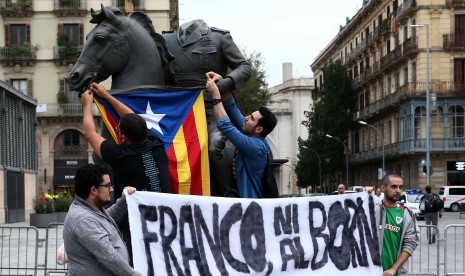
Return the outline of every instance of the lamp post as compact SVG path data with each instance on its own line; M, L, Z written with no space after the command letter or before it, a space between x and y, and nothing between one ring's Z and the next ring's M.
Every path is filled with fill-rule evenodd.
M382 174L384 177L385 167L385 159L384 142L384 133L382 132L376 127L372 125L367 123L364 121L359 121L359 124L364 125L365 125L374 129L381 135L382 143Z
M296 169L291 166L287 164L279 164L290 168L288 176L288 186L290 190L291 188L290 186L291 182L291 177L290 179L292 171L296 171L294 170ZM301 195L300 188L298 190L299 196ZM273 164L275 163L271 163L269 164Z
M336 137L334 137L328 134L324 135L329 138L333 139L339 142L344 146L346 158L346 183L347 187L349 186L348 175L348 150L346 144L342 141Z
M426 27L426 84L426 175L427 181L426 185L430 186L430 140L431 126L430 103L430 67L429 60L430 62L429 54L430 56L429 35L429 24L417 24L415 25L410 25L411 27L416 28L421 28Z

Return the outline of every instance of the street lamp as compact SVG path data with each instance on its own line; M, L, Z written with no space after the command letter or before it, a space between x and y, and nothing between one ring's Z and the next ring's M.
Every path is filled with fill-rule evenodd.
M385 159L384 142L384 133L381 131L376 127L372 125L367 123L364 121L359 121L359 124L364 125L365 125L374 129L381 135L382 143L382 176L384 176L385 168Z
M430 139L431 127L430 104L430 66L429 62L430 58L429 57L430 53L429 38L429 24L417 24L415 25L410 25L411 27L416 28L421 28L426 27L426 79L426 135L426 173L427 181L426 185L430 187Z
M291 182L291 177L290 179L292 171L295 171L295 168L287 164L281 164L281 163L279 164L290 168L288 176L288 186L290 190L291 188L290 186ZM299 197L301 194L300 188L298 189ZM276 164L274 163L269 163L272 164ZM294 185L293 189L295 187ZM292 193L293 195L293 192Z
M302 148L307 149L314 153L317 157L319 162L319 185L321 188L322 183L321 172L321 160L319 154L314 150L305 146L302 146Z
M346 157L346 183L347 187L349 186L348 175L348 150L346 144L342 141L336 137L334 137L328 134L324 135L329 138L333 139L339 142L344 146Z

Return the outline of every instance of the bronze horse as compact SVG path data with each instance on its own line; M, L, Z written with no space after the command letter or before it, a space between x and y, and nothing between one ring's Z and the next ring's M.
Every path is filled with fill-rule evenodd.
M84 92L91 82L102 82L112 75L112 84L111 89L115 89L146 85L171 85L174 78L169 66L174 57L168 52L164 38L156 32L149 17L142 12L134 12L126 16L117 8L102 6L100 11L91 10L91 23L98 24L86 37L86 42L78 59L67 79L71 91Z

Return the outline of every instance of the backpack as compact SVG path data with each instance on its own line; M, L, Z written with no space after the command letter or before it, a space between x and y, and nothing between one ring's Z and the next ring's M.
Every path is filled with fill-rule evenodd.
M262 197L260 198L279 198L279 194L277 184L277 182L273 174L273 171L271 167L271 161L272 161L270 152L268 153L262 178ZM250 178L251 178L250 173L247 168L245 165L245 167L246 171L249 177ZM253 186L255 190L256 190L256 186Z
M425 204L425 212L437 212L441 210L444 206L444 202L443 201L438 195L434 194L426 194L424 198Z
M276 178L274 177L273 170L271 167L271 157L269 153L267 156L267 161L265 165L264 171L262 179L262 193L263 197L261 198L279 198L279 194L277 184Z

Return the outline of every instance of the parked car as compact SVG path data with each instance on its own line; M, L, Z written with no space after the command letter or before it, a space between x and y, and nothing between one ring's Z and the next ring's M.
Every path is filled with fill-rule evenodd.
M364 186L351 186L347 188L347 191L351 191L360 192L366 191L365 190Z
M401 196L399 204L403 205L409 208L414 213L418 220L419 219L424 219L424 212L420 210L420 200L423 195L422 190L406 190L402 196Z
M444 209L446 210L450 210L454 212L456 212L460 210L460 205L461 203L465 203L465 186L442 186L441 188L440 186L439 194L440 198L444 201Z

